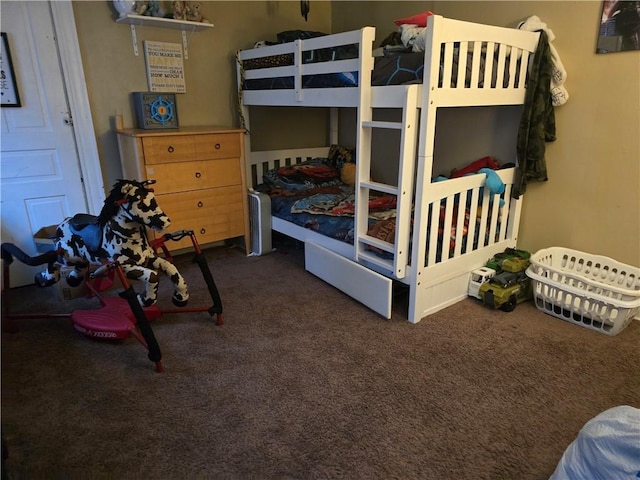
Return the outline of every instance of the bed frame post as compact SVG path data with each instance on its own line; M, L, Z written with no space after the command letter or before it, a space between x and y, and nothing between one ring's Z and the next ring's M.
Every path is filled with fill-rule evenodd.
M439 48L425 51L424 72L424 84L420 117L420 136L419 141L414 214L416 224L428 226L429 204L428 187L431 182L434 152L435 132L435 125L437 106L437 85L439 73L439 57L433 52L439 52ZM419 301L424 297L420 293L421 282L427 280L423 278L425 269L426 257L426 248L413 248L411 262L412 266L410 288L408 318L413 324L421 320ZM441 22L445 20L440 16L433 15L428 18L426 45L436 45ZM412 244L423 246L427 244L428 228L414 229ZM438 212L432 212L432 222L434 215Z
M240 127L245 129L244 140L245 169L244 168L246 183L249 187L253 189L254 183L251 177L251 170L248 166L248 160L251 155L252 150L251 148L250 129L249 106L245 105L242 97L244 76L242 64L237 52L236 57L237 87L238 89L238 110Z
M358 83L358 100L356 132L356 166L357 172L355 186L355 226L354 259L359 258L363 248L357 238L366 235L368 228L368 207L369 189L362 184L370 180L371 151L371 129L364 126L365 122L371 122L373 117L372 110L372 97L371 76L373 67L372 46L375 36L375 29L371 27L366 27L361 30L361 40L359 46L359 59L360 65Z
M338 108L334 107L330 107L330 122L329 129L330 127L329 136L329 145L339 144L339 131L338 127L339 123L339 119Z

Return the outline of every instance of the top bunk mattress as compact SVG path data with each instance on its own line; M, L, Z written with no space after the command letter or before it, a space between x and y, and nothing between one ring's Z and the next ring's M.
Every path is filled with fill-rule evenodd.
M537 48L539 33L460 21L433 15L421 33L422 42L419 50L406 53L389 52L383 56L373 56L374 27L365 27L359 30L330 35L320 34L314 38L292 40L238 52L237 59L239 94L244 105L357 107L363 105L360 92L372 86L372 106L397 106L384 98L410 84L429 85L429 102L434 105L433 89L438 92L437 106L466 106L523 104L529 63Z
M371 86L377 86L423 84L425 57L425 52L398 52L374 58L374 66L371 76ZM358 87L358 71L349 72L321 73L302 76L302 88L325 88ZM268 90L295 89L295 75L265 78L245 79L241 86L245 90ZM258 70L262 68L293 66L293 54L285 54L271 57L265 57L243 62L244 71ZM466 73L463 78L468 87L471 83L473 52L467 52ZM486 61L486 52L480 55L480 73L477 80L477 86L481 89L484 85L484 72ZM358 58L350 55L349 49L335 52L332 61ZM496 67L498 55L494 53L491 83L492 87L496 86L498 69ZM458 72L460 55L457 46L451 66L453 71ZM321 62L322 55L314 55L302 63ZM503 86L507 86L509 78L509 68L503 71ZM459 76L451 74L451 84L455 89ZM444 74L442 61L439 82L441 82Z

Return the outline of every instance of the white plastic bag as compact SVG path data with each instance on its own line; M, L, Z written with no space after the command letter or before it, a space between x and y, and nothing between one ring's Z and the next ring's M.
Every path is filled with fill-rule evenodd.
M640 410L630 406L619 406L607 410L588 421L565 451L550 480L574 480L583 479L596 480L627 479L631 480L640 478Z

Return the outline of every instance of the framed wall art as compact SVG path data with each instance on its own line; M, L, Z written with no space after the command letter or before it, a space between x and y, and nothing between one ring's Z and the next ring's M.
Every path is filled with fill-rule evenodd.
M596 53L607 53L627 51L640 50L640 1L636 0L604 0L602 3L602 12Z
M149 41L144 41L145 57L146 62L149 91L155 92L186 93L186 87L183 60L183 54L181 45L172 43Z
M144 129L175 129L179 127L176 100L176 95L172 93L140 92L132 92L132 96L137 124L137 128Z
M7 34L2 31L1 36L0 76L0 89L1 107L19 107L21 106L19 94L8 41Z

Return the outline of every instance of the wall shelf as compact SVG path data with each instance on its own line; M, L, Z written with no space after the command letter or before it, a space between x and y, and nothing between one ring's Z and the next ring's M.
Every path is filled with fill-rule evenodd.
M184 58L188 60L188 47L187 32L193 33L193 32L205 30L215 26L211 23L194 22L185 20L180 20L158 17L139 15L130 13L116 19L116 23L126 24L130 25L134 55L137 56L139 55L136 26L148 26L172 29L181 31L184 54Z
M118 18L115 22L132 25L149 26L174 29L193 32L212 28L214 25L210 23L195 22L183 20L178 20L159 17L146 16L134 14L126 14L126 15Z

